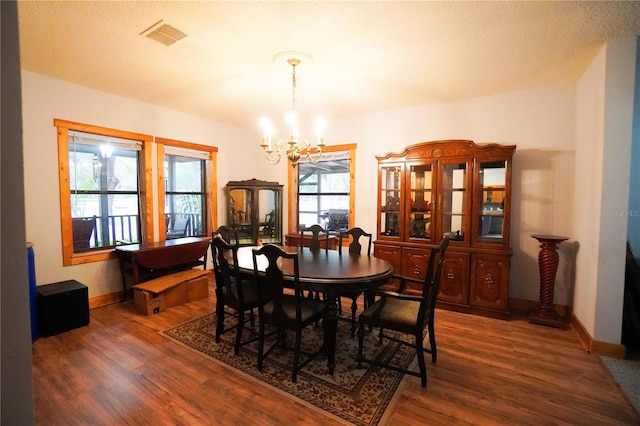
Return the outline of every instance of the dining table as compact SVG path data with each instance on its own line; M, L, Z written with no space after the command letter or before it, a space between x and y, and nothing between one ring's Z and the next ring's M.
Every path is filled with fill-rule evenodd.
M339 312L338 303L341 294L366 291L386 283L394 272L392 265L384 260L375 257L344 252L340 253L336 250L312 250L308 247L280 246L287 253L298 253L299 275L299 281L302 289L323 293L328 306L328 313L325 319L327 327L327 333L324 337L324 341L328 360L327 362L329 373L334 374L336 341ZM238 264L239 272L243 274L254 274L254 269L252 251L259 247L251 246L238 247ZM293 282L293 261L281 258L278 265L281 270L285 279ZM257 264L258 272L264 272L268 263L265 256L257 256Z

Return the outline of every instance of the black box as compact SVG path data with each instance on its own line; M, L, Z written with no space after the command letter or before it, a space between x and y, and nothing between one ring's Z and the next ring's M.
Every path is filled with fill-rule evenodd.
M71 280L37 287L38 318L39 331L42 336L52 336L73 329L88 325L90 321L89 313L88 292L88 287L74 280Z

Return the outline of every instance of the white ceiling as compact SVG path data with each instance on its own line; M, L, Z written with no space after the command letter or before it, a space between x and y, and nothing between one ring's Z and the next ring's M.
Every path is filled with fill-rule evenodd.
M606 41L640 34L640 1L607 2L561 1L524 2L520 1L327 2L305 1L254 2L180 1L18 1L22 68L85 86L254 130L260 117L266 115L278 120L291 106L291 68L274 63L273 56L282 51L302 51L313 57L313 63L303 61L297 71L297 108L300 116L322 114L331 119L390 109L482 96L509 91L574 82ZM188 36L168 47L139 34L160 20L185 32Z

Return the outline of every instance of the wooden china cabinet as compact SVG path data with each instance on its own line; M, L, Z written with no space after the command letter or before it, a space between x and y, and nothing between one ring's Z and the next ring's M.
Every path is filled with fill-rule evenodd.
M236 231L240 245L256 245L260 242L267 243L282 244L283 239L282 232L282 191L283 185L276 182L269 182L255 179L240 181L229 181L226 186L228 212L227 217L227 225Z
M378 156L378 206L377 239L374 246L375 256L386 260L392 264L396 273L417 278L424 278L429 249L439 243L445 235L450 235L450 244L445 257L437 306L442 308L506 319L510 316L508 308L510 259L512 252L509 243L512 159L516 147L494 144L479 145L470 140L442 140L410 145L401 152Z

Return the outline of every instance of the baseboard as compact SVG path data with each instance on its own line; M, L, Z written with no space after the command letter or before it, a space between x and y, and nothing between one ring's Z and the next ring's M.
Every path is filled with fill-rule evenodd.
M580 341L586 351L595 355L607 356L612 358L621 359L625 359L626 349L624 345L594 340L587 330L585 328L577 317L572 313L570 317L570 322L577 333Z
M553 305L560 316L568 319L570 324L577 333L580 342L586 351L593 354L607 356L612 358L625 359L626 349L624 345L598 341L593 339L592 337L574 313L568 306L560 305ZM513 298L509 300L510 306L510 310L524 312L528 312L534 309L539 305L538 301Z
M93 309L108 305L122 301L122 292L116 292L112 293L95 297L89 299L89 309Z

